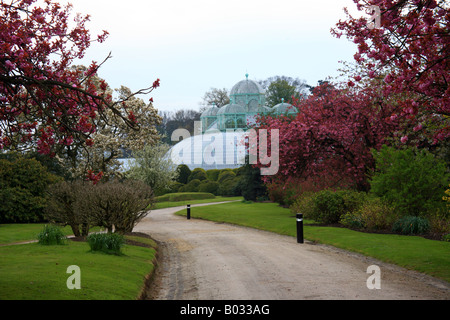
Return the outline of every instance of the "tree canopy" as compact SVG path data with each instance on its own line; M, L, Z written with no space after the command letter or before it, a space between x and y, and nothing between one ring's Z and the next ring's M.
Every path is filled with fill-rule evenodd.
M34 149L43 154L55 155L70 147L77 145L84 147L93 144L92 135L97 131L98 121L107 119L109 110L130 128L139 129L141 124L137 122L133 110L127 110L124 103L137 94L147 94L159 86L159 79L155 80L149 87L127 95L118 100L113 100L105 81L101 81L96 85L95 76L101 65L112 56L110 54L102 63L92 62L87 69L71 68L73 62L84 57L87 50L92 42L102 43L108 35L107 30L93 39L86 26L90 16L77 15L72 18L71 5L63 6L50 0L41 3L34 0L2 1L0 7L0 149Z

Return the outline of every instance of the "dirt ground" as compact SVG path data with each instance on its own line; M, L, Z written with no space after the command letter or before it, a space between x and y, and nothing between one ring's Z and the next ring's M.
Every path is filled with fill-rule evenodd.
M450 284L428 276L353 253L327 246L314 244L307 241L302 244L297 243L295 238L243 227L176 216L173 213L185 207L154 210L135 227L134 231L148 234L159 243L159 251L158 266L153 278L151 289L147 294L149 299L160 300L415 300L450 300ZM371 285L377 283L370 280L378 274L380 288L368 289L368 278ZM379 266L379 274L368 272L368 268L373 265ZM195 210L196 205L192 205L190 210Z

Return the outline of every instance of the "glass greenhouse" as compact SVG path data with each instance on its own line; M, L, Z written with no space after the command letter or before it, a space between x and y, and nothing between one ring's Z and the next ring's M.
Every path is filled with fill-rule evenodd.
M230 92L230 103L219 108L214 105L206 109L201 116L201 129L198 134L184 139L171 148L168 154L173 162L178 165L183 163L187 165L192 169L200 167L206 170L211 169L234 168L243 166L246 152L244 146L244 141L246 136L245 131L250 127L255 124L255 120L258 115L271 113L280 114L295 114L299 111L291 104L283 102L271 108L265 106L265 90L255 81L248 79L248 74L246 74L246 79L240 81L233 86Z

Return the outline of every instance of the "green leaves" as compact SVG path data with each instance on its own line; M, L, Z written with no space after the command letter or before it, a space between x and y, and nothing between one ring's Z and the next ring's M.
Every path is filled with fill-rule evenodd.
M119 234L115 233L95 233L87 236L87 241L92 251L100 251L109 254L121 255L121 249L125 242L125 240L123 236Z
M67 239L62 230L58 227L54 225L50 224L51 225L45 225L42 231L38 234L37 239L38 237L38 243L44 245L61 245L66 244Z
M424 214L428 211L443 205L442 196L450 177L446 170L446 166L445 162L435 157L429 152L425 150L418 150L410 148L398 150L391 147L383 146L379 152L373 151L376 163L376 171L374 172L370 182L371 186L371 192L392 204L401 215L407 215L418 216Z

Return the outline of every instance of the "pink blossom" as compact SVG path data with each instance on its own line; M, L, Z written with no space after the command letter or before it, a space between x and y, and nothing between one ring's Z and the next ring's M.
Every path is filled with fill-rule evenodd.
M13 70L15 68L15 64L10 61L11 60L7 60L6 59L5 64L8 68L9 70Z

